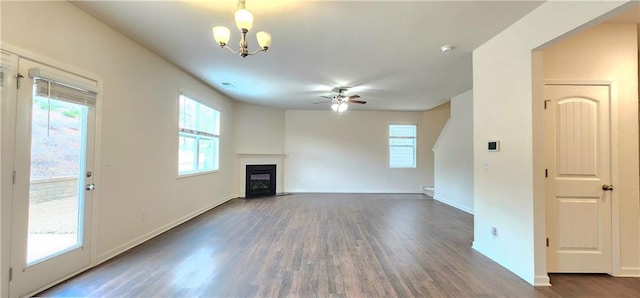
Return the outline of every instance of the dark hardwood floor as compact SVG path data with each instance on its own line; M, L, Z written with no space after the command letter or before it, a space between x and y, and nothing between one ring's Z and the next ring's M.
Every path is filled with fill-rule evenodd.
M640 278L614 278L604 275L551 275L553 287L534 288L510 272L472 249L473 216L420 195L358 194L295 194L288 196L253 199L234 199L103 264L39 294L38 296L117 297L402 297L640 297Z

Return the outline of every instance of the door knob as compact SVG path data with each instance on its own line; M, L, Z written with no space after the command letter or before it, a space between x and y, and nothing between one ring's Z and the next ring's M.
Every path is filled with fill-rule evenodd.
M91 184L87 184L85 187L85 188L87 191L91 191L91 190L95 189L95 186L92 182Z
M612 191L614 189L613 186L614 185L609 185L605 184L602 186L602 190L607 191Z

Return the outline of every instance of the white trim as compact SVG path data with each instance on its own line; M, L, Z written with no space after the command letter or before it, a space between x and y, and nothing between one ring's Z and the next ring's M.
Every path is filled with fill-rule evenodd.
M534 286L551 286L550 279L548 275L538 275L534 276Z
M220 170L218 169L216 170L210 170L195 172L186 172L183 174L179 174L176 178L176 179L180 179L185 178L197 176L220 172Z
M549 79L545 79L544 81L544 85L559 85L582 86L592 86L596 85L601 86L609 86L613 85L616 81L608 80L569 80Z
M200 209L186 215L176 220L158 228L119 246L104 253L98 256L98 261L96 265L100 264L126 251L151 239L163 233L188 221L195 217L204 213L234 198L234 196L230 196L208 205Z
M472 209L468 207L452 201L437 195L438 194L434 194L433 199L465 212L470 214L473 215L474 213L473 209Z
M618 274L613 275L616 277L640 277L640 267L621 267L618 273Z
M610 121L610 173L611 185L620 185L619 181L620 173L619 167L620 159L618 152L618 140L620 140L618 132L618 102L617 85L615 81L609 81L610 101L610 115L609 113ZM619 192L611 192L611 221L612 229L611 233L612 267L612 275L617 276L622 274L622 271L620 257L621 241L620 220L620 201Z
M98 82L92 79L87 78L82 76L78 76L67 71L55 68L45 68L36 67L28 69L28 76L31 78L41 78L48 81L51 81L79 88L85 91L94 93L98 93Z
M13 200L13 192L12 173L14 168L15 154L15 147L14 145L16 126L17 89L8 87L16 83L15 73L18 73L18 64L19 56L9 52L0 49L3 55L9 56L0 58L2 63L9 64L7 62L11 60L11 76L5 72L7 85L4 95L0 104L0 147L0 166L0 248L0 282L0 296L4 297L9 295L9 279L8 275L11 261L11 256L8 248L11 247L11 240Z
M36 54L18 47L3 42L1 46L3 51L19 56L21 58L25 59L53 68L81 77L97 82L98 82L97 93L102 93L102 86L103 78L99 75L76 68L56 61L41 55ZM28 74L22 74L26 76Z
M500 266L507 270L516 277L531 285L534 285L535 281L533 280L526 279L519 275L510 268L507 267L498 261L491 252L495 252L487 246L484 246L480 243L474 240L472 243L472 248L483 255L488 258L495 263ZM535 279L535 276L531 278Z
M439 134L437 139L436 140L432 149L433 152L437 152L436 151L439 145L439 143L442 137L445 135L451 120L451 117L449 117L445 123Z
M243 158L248 158L257 157L255 158L264 157L285 157L288 155L284 154L268 154L250 153L238 153L237 156Z
M198 98L192 97L190 92L185 92L184 88L180 88L177 98L177 116L176 121L178 146L177 147L178 158L177 171L177 178L182 178L189 177L201 174L207 174L220 171L221 139L222 113L217 105L205 104ZM214 163L211 168L200 170L199 169L181 172L180 169L180 158L181 154L180 149L180 142L181 138L190 138L194 140L198 153L201 139L208 140L213 144L217 144L213 157ZM214 114L217 114L214 132L207 132L199 130L200 129L199 124L196 124L197 128L190 129L181 127L182 123L180 121L182 109L181 101L183 97L187 100L194 102L198 106L203 107L206 109L211 109ZM200 154L196 154L195 159L196 169L199 162ZM198 112L195 119L198 120L202 114ZM203 108L195 108L199 112Z
M420 195L424 196L424 199L428 199L428 196L419 191L415 192L407 192L388 190L371 190L352 192L354 191L339 191L311 189L287 189L286 192L291 193L318 193L341 194L401 194Z
M418 140L419 133L420 135L419 126L420 126L418 122L387 122L386 132L387 134L387 169L399 169L403 170L410 169L418 169L419 160L418 159L419 155ZM390 142L391 138L390 131L390 125L411 125L415 126L415 135L411 138L414 140L414 147L413 145L414 153L414 166L395 166L395 167L391 165L391 146ZM410 138L412 137L401 137L404 138Z
M422 193L433 198L435 194L435 187L433 186L422 186Z

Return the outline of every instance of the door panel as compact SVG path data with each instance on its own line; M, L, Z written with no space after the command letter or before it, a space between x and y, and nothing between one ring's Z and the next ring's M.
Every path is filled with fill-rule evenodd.
M558 211L557 216L559 222L558 227L558 249L561 251L584 250L599 251L600 244L599 237L599 220L598 222L600 208L598 202L600 197L592 198L567 198L557 197L557 204ZM591 220L582 220L586 218Z
M545 97L548 101L546 115L546 141L549 170L546 186L547 208L547 234L549 238L549 245L547 253L549 272L575 272L608 273L612 272L611 235L611 191L603 191L603 184L610 184L610 120L609 115L610 87L599 85L545 85Z
M95 106L74 102L74 91L67 86L57 86L52 79L43 79L28 75L32 69L46 70L51 74L59 71L26 59L19 59L19 73L23 74L17 96L15 147L15 159L16 182L14 188L11 245L11 263L13 278L10 283L10 296L15 297L26 295L89 266L90 256L91 191L85 190L85 185L92 183L92 175L85 174L93 169L93 142Z
M566 99L558 100L556 104L557 109L556 113L557 153L557 175L560 177L566 176L573 177L593 177L597 176L596 170L597 154L597 131L596 126L598 122L598 116L596 112L598 109L598 105L597 101L585 98L575 97L571 97Z

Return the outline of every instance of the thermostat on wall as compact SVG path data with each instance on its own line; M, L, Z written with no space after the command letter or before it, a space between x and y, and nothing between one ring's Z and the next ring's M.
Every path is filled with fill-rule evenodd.
M495 151L495 152L499 151L500 147L500 142L498 141L489 141L488 144L488 151Z

